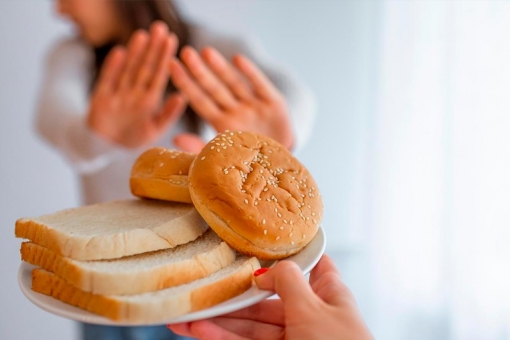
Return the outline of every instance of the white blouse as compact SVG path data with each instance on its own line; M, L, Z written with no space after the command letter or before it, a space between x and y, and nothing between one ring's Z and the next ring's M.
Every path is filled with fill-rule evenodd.
M132 165L143 149L128 149L109 142L89 129L86 123L86 115L89 103L90 86L92 79L93 55L92 49L79 38L61 40L50 52L48 56L37 108L36 125L38 133L62 154L80 175L83 203L88 204L132 197L129 188L129 176ZM313 94L289 72L283 67L271 61L260 46L252 40L215 33L199 27L191 27L192 46L199 50L206 46L212 46L229 59L236 53L241 53L255 62L282 92L286 98L295 136L295 149L299 149L305 142L310 134L315 115L315 104ZM152 145L176 148L172 143L172 137L178 133L185 131L185 125L181 120ZM210 139L217 133L209 126L204 126L201 130L205 141Z

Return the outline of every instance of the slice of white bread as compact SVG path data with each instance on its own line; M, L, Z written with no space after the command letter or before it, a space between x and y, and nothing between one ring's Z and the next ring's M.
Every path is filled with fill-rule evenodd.
M21 257L24 261L52 272L69 283L86 292L105 295L130 295L153 291L175 286L205 277L231 264L235 259L236 253L211 230L194 241L174 248L125 257L120 259L95 261L79 261L63 257L48 249L30 242L23 242L21 248Z
M254 258L243 257L238 258L233 264L202 279L196 280L190 283L153 292L127 296L105 295L98 295L82 291L52 273L40 268L34 269L32 273L32 289L37 292L51 296L64 302L120 322L128 322L134 324L164 323L172 318L213 306L240 294L249 289L252 285L253 272L260 267L258 260Z
M136 199L131 199L97 204L64 210L54 213L35 218L23 218L16 221L15 232L16 237L24 238L47 248L63 256L78 260L95 260L110 259L164 249L171 248L194 240L205 232L208 227L192 204L187 204L154 200Z

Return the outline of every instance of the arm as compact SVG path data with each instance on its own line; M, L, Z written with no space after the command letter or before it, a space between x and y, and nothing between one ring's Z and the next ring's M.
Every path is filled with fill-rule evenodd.
M86 113L88 108L89 94L89 88L92 76L91 71L92 53L77 40L66 40L58 44L50 53L46 61L46 68L42 83L37 107L36 128L41 137L58 150L72 165L80 173L92 173L99 170L109 164L118 154L127 151L120 147L107 141L92 131L86 123Z

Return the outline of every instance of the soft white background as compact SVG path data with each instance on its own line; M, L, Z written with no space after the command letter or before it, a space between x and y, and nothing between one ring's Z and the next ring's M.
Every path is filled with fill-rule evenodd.
M358 300L362 312L377 339L510 339L510 253L509 249L510 135L510 4L502 1L367 1L316 0L183 0L181 5L189 17L217 29L255 34L273 57L291 67L314 91L319 105L319 112L312 139L297 156L307 165L318 181L325 203L324 227L328 237L328 252L333 256ZM32 122L44 55L53 41L72 31L52 14L52 1L0 0L0 220L2 233L0 237L0 339L75 339L74 323L45 312L30 304L18 290L16 278L19 261L19 241L13 237L14 221L20 217L44 214L79 204L74 175L57 154L34 135Z

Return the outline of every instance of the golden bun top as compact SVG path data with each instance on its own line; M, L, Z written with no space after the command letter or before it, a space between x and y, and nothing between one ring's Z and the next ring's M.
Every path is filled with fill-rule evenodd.
M131 172L131 177L146 177L162 179L169 179L173 176L187 176L189 172L189 167L196 156L195 154L159 147L155 147L145 151L138 157L133 166Z
M276 259L286 257L299 251L314 237L319 227L323 214L323 205L317 184L306 167L283 146L269 137L248 132L227 132L218 135L205 146L190 167L189 182L191 197L197 209L214 230L232 247L241 252L256 256L261 259Z
M155 147L147 150L139 156L133 165L130 176L130 185L131 193L136 196L146 198L187 203L192 203L188 186L188 178L189 168L196 155L189 153L159 147Z

